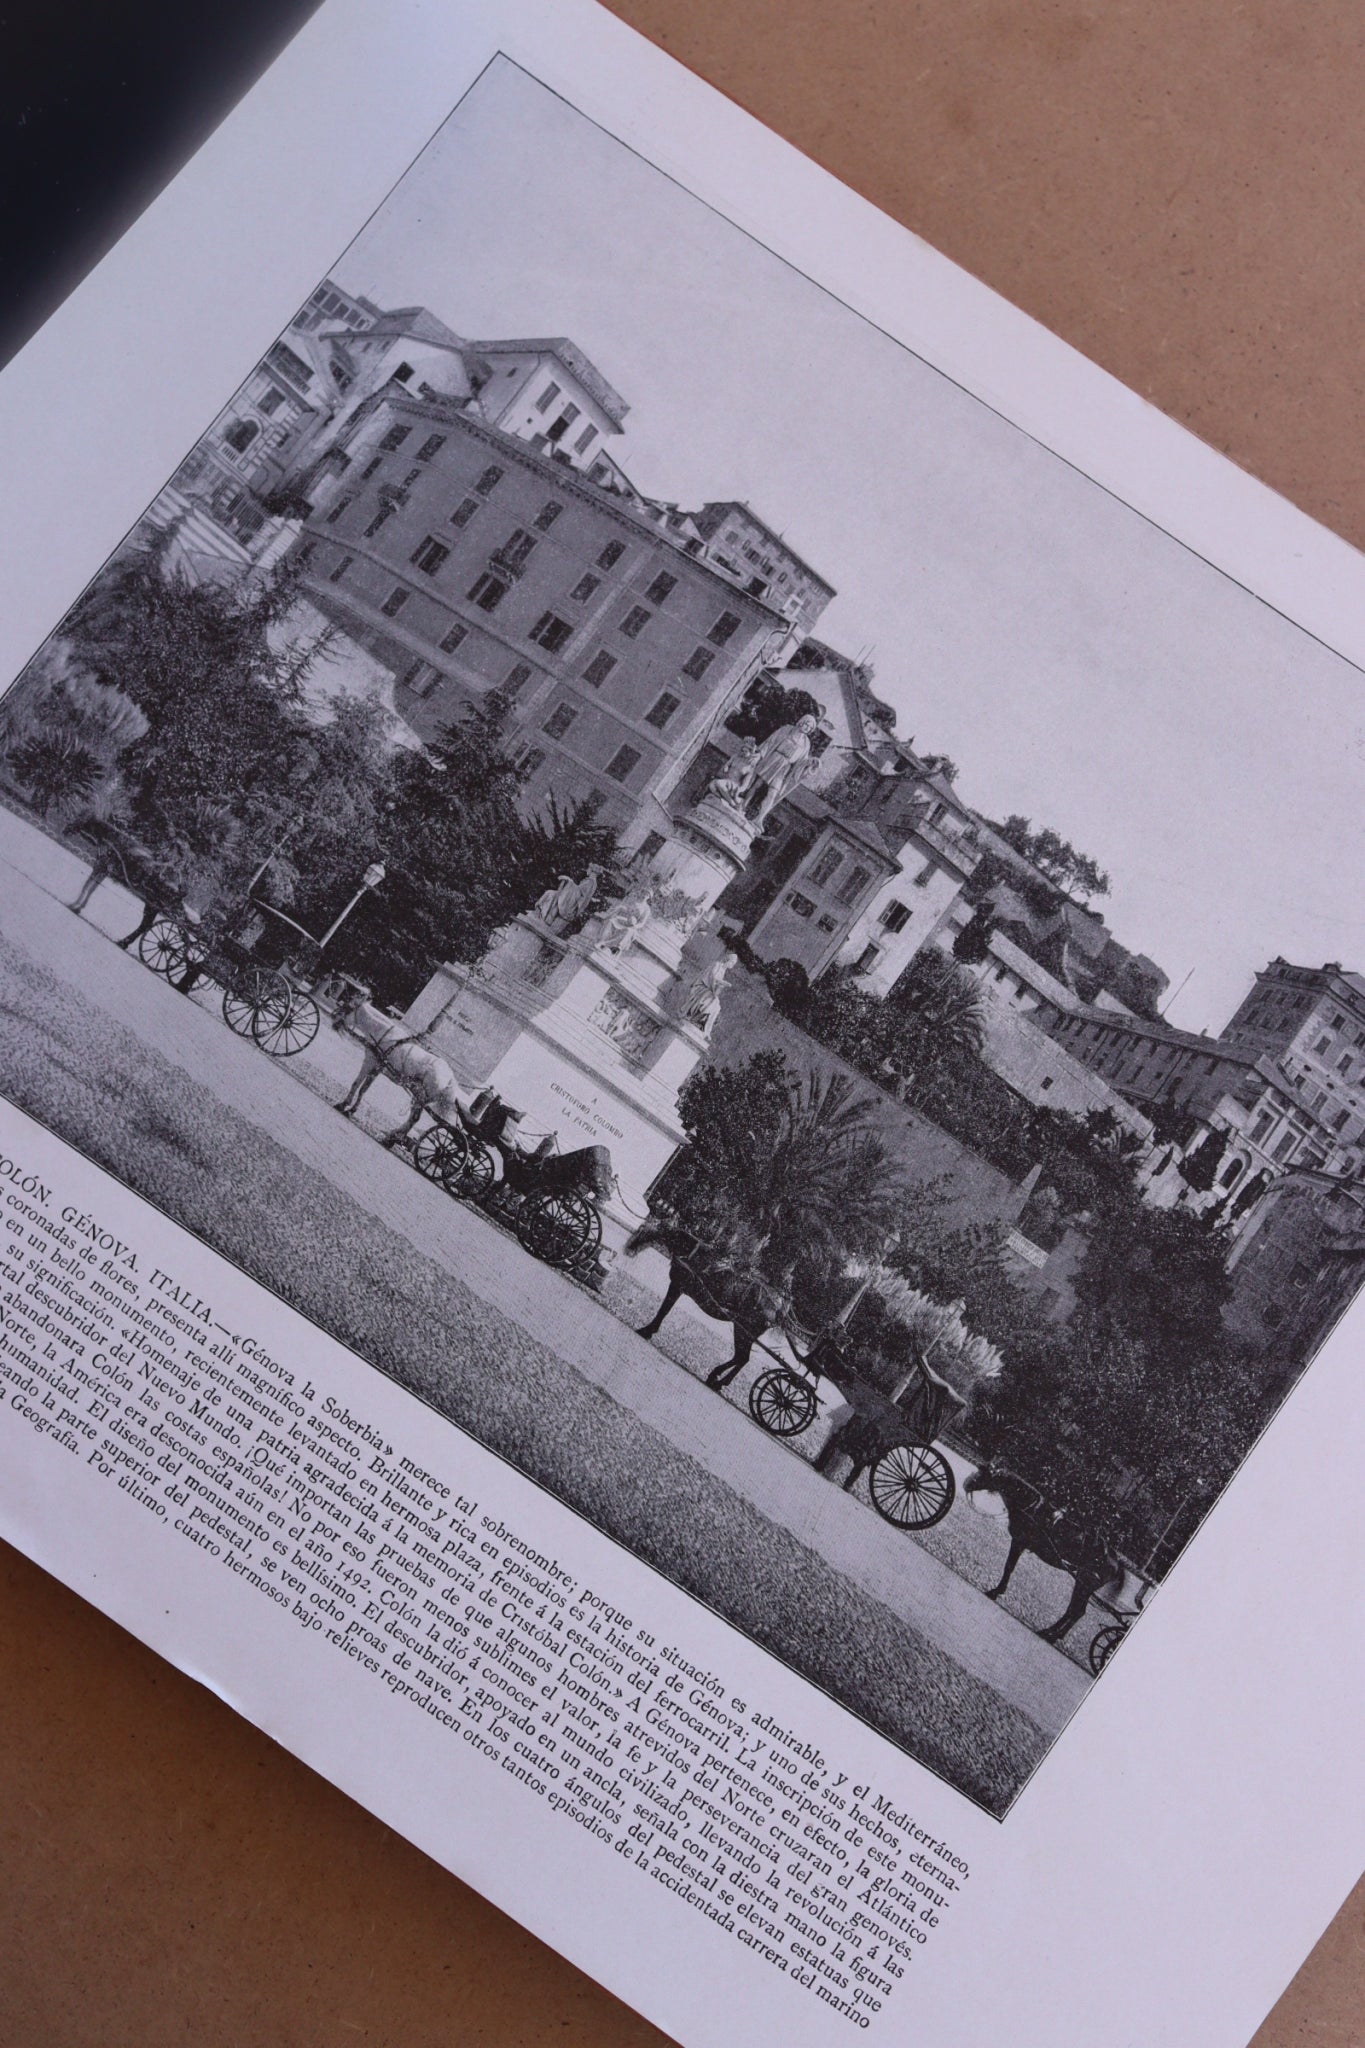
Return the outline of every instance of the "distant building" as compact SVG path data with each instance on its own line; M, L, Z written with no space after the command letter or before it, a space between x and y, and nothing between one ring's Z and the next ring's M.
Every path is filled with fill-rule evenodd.
M1232 1295L1223 1317L1231 1333L1280 1365L1268 1381L1269 1391L1284 1391L1303 1368L1365 1281L1365 1187L1318 1172L1292 1172L1277 1181L1260 1202L1229 1258Z
M684 763L756 670L781 621L764 601L743 591L573 464L486 421L480 408L413 398L389 382L352 418L344 437L345 468L314 482L314 510L298 553L307 598L394 674L396 708L426 738L494 690L508 703L507 742L526 767L525 800L531 809L597 793L607 816L636 844L664 819L661 807ZM536 402L525 397L527 363L517 355L519 417Z
M816 573L774 529L740 501L710 501L690 515L693 525L706 544L711 560L757 597L762 598L787 621L797 639L808 635L835 594L834 587Z

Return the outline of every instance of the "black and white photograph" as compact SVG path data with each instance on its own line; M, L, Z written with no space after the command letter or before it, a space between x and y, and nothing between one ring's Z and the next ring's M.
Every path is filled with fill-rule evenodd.
M110 1173L455 1425L988 1812L1002 1817L1105 1673L1365 1277L1365 925L1358 892L1365 737L1356 667L785 262L507 58L493 62L236 390L0 700L0 1092Z

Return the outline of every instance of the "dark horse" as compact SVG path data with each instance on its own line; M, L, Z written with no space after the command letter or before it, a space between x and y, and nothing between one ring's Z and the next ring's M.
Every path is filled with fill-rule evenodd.
M986 1465L966 1481L966 1492L996 1492L1006 1506L1011 1545L1000 1581L986 1596L994 1600L1002 1596L1023 1553L1029 1549L1046 1564L1074 1576L1073 1593L1065 1611L1053 1625L1037 1631L1044 1641L1059 1645L1084 1614L1092 1596L1120 1569L1107 1545L1091 1530L1066 1515L1065 1511L1051 1509L1031 1485L1016 1475Z
M789 1305L783 1289L753 1272L757 1243L729 1253L712 1247L676 1221L662 1217L649 1219L631 1234L624 1249L631 1257L651 1247L662 1249L671 1261L667 1289L657 1312L638 1332L651 1340L684 1294L696 1302L706 1316L733 1323L735 1339L734 1355L707 1375L707 1385L718 1391L729 1385L748 1362L756 1340L780 1322Z

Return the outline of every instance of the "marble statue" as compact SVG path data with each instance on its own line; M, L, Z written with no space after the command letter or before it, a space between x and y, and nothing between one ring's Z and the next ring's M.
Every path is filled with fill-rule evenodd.
M813 714L803 714L795 723L777 728L758 751L752 762L746 792L746 807L751 818L760 825L782 799L808 777L813 760L813 738L819 728L819 720ZM755 802L753 792L762 785Z
M704 795L716 798L736 809L741 809L753 783L755 766L759 755L758 743L749 736L707 787Z
M719 956L693 984L683 1011L684 1021L697 1025L704 1034L709 1034L718 1014L724 985L735 964L735 955L727 952Z
M643 897L622 899L605 917L597 942L598 950L617 955L622 953L638 932L649 922L651 914L648 900Z
M602 871L598 864L591 864L582 880L577 881L566 875L559 876L556 886L546 890L536 902L535 915L553 931L562 932L585 916L591 907Z

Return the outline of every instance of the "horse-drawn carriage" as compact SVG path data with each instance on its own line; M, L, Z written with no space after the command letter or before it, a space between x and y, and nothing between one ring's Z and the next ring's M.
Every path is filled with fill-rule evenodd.
M808 1430L821 1410L821 1381L829 1381L841 1400L826 1442L814 1460L815 1468L828 1473L842 1456L850 1461L843 1485L850 1490L861 1472L866 1471L870 1498L878 1513L895 1527L909 1531L924 1531L942 1521L952 1506L957 1488L953 1468L935 1441L964 1406L963 1398L920 1357L890 1395L859 1374L850 1362L846 1333L838 1325L822 1334L803 1357L790 1342L786 1347L792 1362L783 1361L762 1372L750 1388L748 1403L752 1417L771 1434L788 1439Z
M530 1146L519 1143L512 1128L519 1114L487 1089L475 1095L467 1106L455 1101L455 1120L437 1115L413 1144L413 1158L419 1169L456 1197L473 1201L513 1229L522 1245L535 1256L594 1284L600 1279L598 1256L602 1241L601 1203L611 1191L610 1154L599 1144L562 1153L551 1135Z
M320 1026L320 1008L312 987L316 978L316 942L272 908L252 900L228 923L209 927L190 910L160 909L139 933L135 946L140 959L185 994L207 979L221 988L222 1015L229 1027L275 1057L292 1057L312 1043Z

